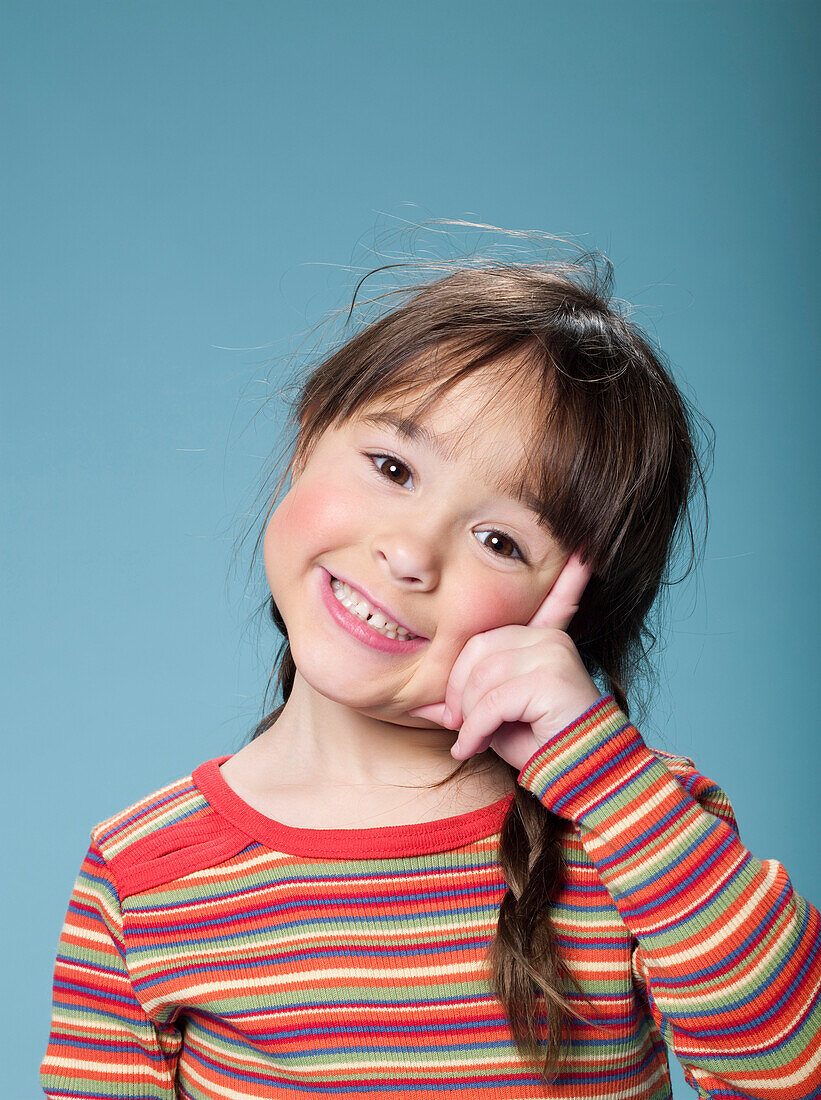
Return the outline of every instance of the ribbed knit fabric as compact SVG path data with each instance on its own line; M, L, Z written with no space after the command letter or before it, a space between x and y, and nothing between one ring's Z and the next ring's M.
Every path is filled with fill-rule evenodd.
M40 1068L41 1085L49 1097L211 1100L347 1096L379 1100L468 1094L482 1100L607 1097L611 1100L660 1100L671 1096L666 1050L670 1046L699 1097L805 1098L821 1094L821 921L818 910L797 894L780 862L756 859L741 843L727 796L686 758L649 748L608 693L533 755L518 775L518 782L566 820L567 878L551 913L560 949L595 1013L568 986L567 995L589 1023L571 1020L569 1053L562 1075L550 1086L539 1080L538 1065L519 1056L484 962L506 888L498 863L499 832L513 795L473 812L423 824L355 830L303 830L274 822L245 804L220 775L220 756L96 826L70 900L55 964L51 1035Z

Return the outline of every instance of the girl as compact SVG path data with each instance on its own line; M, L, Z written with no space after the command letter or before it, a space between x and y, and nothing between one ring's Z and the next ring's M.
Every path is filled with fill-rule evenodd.
M264 555L273 621L284 636L276 680L285 701L262 720L240 752L215 758L96 826L72 895L55 962L52 1033L39 1071L49 1097L222 1098L475 1096L484 1098L595 1097L653 1100L671 1096L667 1047L700 1097L806 1098L821 1091L819 911L794 891L784 866L744 848L727 795L684 757L649 748L629 718L628 697L654 605L701 473L692 437L693 416L656 350L611 300L612 265L599 272L594 264L462 264L443 277L411 287L406 301L350 338L307 377L296 401L296 446L266 515ZM287 474L291 488L274 507Z

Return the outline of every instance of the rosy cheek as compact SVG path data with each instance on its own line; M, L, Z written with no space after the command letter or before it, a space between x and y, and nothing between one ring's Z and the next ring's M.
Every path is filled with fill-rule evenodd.
M322 483L301 483L295 492L288 516L288 527L297 536L301 535L303 539L310 538L311 532L316 537L343 530L349 526L351 520L357 513L357 508L351 504L350 494L343 494L326 480Z
M482 584L462 594L459 603L460 610L459 629L466 637L513 623L523 623L527 614L525 603L525 593L518 587L508 583L503 587L488 583L486 579Z
M271 560L286 547L312 555L324 552L334 546L336 537L344 533L349 527L357 512L339 491L335 491L332 485L320 482L311 483L303 477L299 482L283 499L270 518L265 537L265 551L266 561Z

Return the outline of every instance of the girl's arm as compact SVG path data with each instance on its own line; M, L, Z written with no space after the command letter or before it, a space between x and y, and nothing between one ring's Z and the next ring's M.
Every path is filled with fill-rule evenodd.
M72 893L59 942L54 974L52 1019L47 1051L40 1065L40 1082L46 1096L84 1100L107 1100L113 1098L175 1100L174 1076L182 1035L171 1022L160 1025L147 1016L132 985L125 959L121 907L113 874L93 841L84 859Z
M570 555L544 600L526 625L509 624L470 637L449 673L444 701L407 712L460 732L451 754L462 759L490 748L518 770L517 780L551 811L571 821L635 942L632 971L664 1038L685 1068L687 1079L701 1096L803 1099L821 1095L821 914L794 891L783 866L775 860L758 861L741 843L725 794L693 769L681 782L648 746L609 693L601 696L568 632L593 569L577 551Z
M821 1094L821 918L817 909L795 892L784 868L777 860L759 860L742 845L725 792L693 769L683 782L651 751L610 694L605 694L569 725L540 747L520 770L517 781L557 815L570 819L628 929L635 935L634 973L663 1037L684 1068L687 1081L702 1096L804 1100Z

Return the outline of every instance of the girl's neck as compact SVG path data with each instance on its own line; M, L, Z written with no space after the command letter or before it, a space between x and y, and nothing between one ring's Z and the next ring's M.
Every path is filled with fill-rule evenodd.
M333 777L335 783L370 789L412 783L434 784L453 772L456 764L449 752L456 735L451 731L408 726L367 715L316 693L297 672L292 690L276 721L257 738L260 761L268 758L295 777L314 776Z

